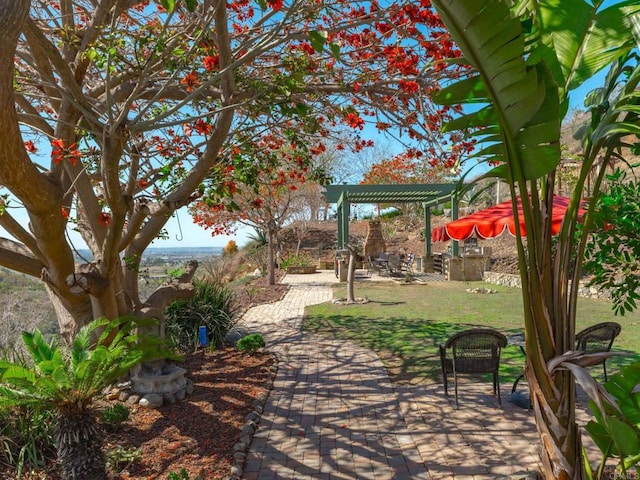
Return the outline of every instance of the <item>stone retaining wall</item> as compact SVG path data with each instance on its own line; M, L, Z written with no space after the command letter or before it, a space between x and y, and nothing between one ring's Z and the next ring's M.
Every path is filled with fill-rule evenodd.
M488 271L483 273L483 278L486 283L517 288L521 288L521 280L519 275L501 273ZM581 283L578 292L579 296L591 298L599 298L610 299L610 293L605 290L601 290L596 287L587 287Z

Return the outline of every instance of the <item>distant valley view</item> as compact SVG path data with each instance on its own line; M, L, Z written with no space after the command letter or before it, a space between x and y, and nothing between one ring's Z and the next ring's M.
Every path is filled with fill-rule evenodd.
M0 349L10 348L19 341L21 332L25 330L30 331L37 327L45 334L56 334L58 330L58 323L52 306L43 284L38 279L0 267ZM201 264L214 257L220 256L224 249L220 247L183 247L179 248L163 247L157 247L146 250L141 263L141 286L153 289L164 280L173 272L179 271L189 260L196 260ZM80 250L76 256L77 263L85 263L91 257L88 250Z
M223 251L223 247L152 247L147 249L143 255L142 263L146 265L156 265L163 262L173 264L181 262L186 262L192 260L201 260L221 255ZM91 258L90 251L81 249L76 256L76 261L81 262L86 261Z

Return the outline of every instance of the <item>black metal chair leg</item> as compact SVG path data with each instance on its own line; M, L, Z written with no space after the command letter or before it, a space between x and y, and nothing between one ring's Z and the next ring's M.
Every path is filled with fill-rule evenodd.
M455 399L456 409L459 408L458 395L458 381L457 376L455 370L454 373L454 383Z

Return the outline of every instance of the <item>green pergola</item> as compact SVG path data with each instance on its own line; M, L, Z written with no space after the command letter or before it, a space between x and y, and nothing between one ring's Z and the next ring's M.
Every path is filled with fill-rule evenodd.
M337 205L338 237L338 248L343 248L349 237L350 204L412 203L421 203L425 206L424 220L425 256L431 256L431 207L435 206L450 200L452 217L453 221L458 218L458 207L455 193L458 184L401 184L387 185L383 184L369 185L341 185L326 185L324 195L326 202ZM453 256L458 256L458 241L452 241L452 252Z

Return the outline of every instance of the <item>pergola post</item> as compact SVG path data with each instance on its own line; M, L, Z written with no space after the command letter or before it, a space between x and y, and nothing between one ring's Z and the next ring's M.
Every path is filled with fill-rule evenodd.
M451 217L453 221L458 219L458 206L457 197L455 194L451 196ZM459 242L456 240L452 240L452 257L457 257L459 254Z
M338 225L337 244L337 249L344 249L347 242L348 244L349 234L349 227L350 205L347 195L347 192L342 192L337 202L337 221Z
M342 202L343 206L342 227L343 233L343 242L340 248L344 249L346 244L349 242L349 234L350 212L350 203L347 196L346 193L342 195L343 199Z
M344 238L342 226L343 208L341 200L337 204L336 208L337 224L337 248L341 250L344 246Z
M431 229L431 207L426 204L423 204L424 210L424 228L425 250L425 259L432 255L431 234L432 234Z

